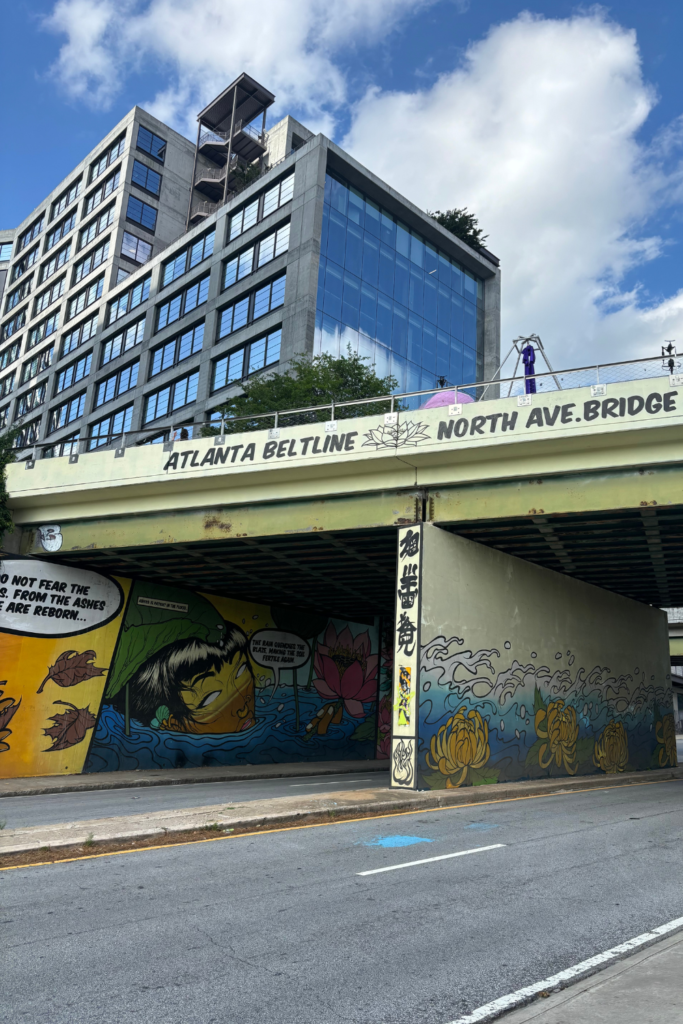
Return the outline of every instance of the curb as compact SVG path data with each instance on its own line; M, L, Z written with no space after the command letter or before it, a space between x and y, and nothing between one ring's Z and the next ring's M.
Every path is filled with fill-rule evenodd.
M316 763L313 771L311 762L266 766L247 766L243 769L231 767L227 770L193 769L198 774L185 776L175 775L176 769L161 770L158 777L141 772L138 778L132 777L133 772L107 773L107 778L98 780L96 774L89 776L45 776L46 782L40 785L40 776L33 785L26 779L0 779L0 798L43 795L116 789L141 788L223 782L269 780L283 778L389 771L389 761L372 761L361 765L357 763L331 762ZM28 782L26 787L18 787L17 782ZM255 773L254 767L265 769ZM121 780L110 776L122 775ZM15 788L4 788L13 784Z
M124 817L76 822L50 826L33 826L0 833L0 856L31 851L46 846L55 849L81 845L88 836L98 843L138 839L192 831L211 825L236 828L300 826L323 815L331 816L329 824L380 816L461 807L547 796L564 795L638 785L647 785L683 780L683 768L617 776L606 776L500 784L457 790L403 794L388 798L389 790L365 790L369 800L341 802L333 800L335 793L306 798L307 807L299 808L294 806L278 811L257 812L259 803L272 804L272 800L251 802L232 815L226 814L224 803L180 812L151 812L145 823L133 824L136 818ZM73 831L71 835L55 839L50 837L57 829ZM14 837L17 844L9 845ZM313 824L325 824L316 820Z

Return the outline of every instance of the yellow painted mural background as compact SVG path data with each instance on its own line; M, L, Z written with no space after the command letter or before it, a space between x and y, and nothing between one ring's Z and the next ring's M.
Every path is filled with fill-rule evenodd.
M114 577L124 591L124 601L118 615L109 623L88 632L62 638L43 638L0 633L0 689L4 690L0 702L9 698L20 704L7 726L12 732L5 740L10 749L0 751L0 777L13 777L78 773L82 771L91 736L90 729L83 740L64 750L49 750L53 740L44 730L54 726L52 716L69 712L69 707L54 701L65 701L79 709L88 708L94 717L98 714L115 645L123 619L131 583L129 579ZM73 686L60 686L51 679L46 682L41 693L37 693L49 670L65 651L83 652L87 650L95 651L94 665L105 670L102 674L82 681Z

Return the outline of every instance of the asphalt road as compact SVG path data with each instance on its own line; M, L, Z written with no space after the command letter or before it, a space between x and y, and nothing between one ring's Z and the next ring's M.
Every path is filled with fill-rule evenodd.
M280 796L303 796L333 791L355 790L389 785L389 772L368 771L368 773L312 776L166 786L111 790L58 793L21 797L0 798L0 822L4 821L6 828L53 824L97 818L167 810L176 810L232 801L237 802L274 798Z
M314 827L2 872L2 1018L32 1024L188 1024L446 1024L465 1012L683 914L683 782L668 782ZM501 848L365 876L359 872L501 843ZM409 846L396 836L417 840Z

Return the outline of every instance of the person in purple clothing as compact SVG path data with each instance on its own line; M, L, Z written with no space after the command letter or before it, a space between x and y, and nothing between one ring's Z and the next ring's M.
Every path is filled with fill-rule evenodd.
M528 342L522 350L522 356L525 369L525 394L536 394L535 365L535 350L531 342Z

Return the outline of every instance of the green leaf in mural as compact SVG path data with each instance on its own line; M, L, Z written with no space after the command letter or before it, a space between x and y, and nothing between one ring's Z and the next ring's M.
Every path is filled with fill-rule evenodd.
M538 765L539 761L539 752L546 741L545 739L539 739L529 747L524 764L526 768L529 768L533 765Z
M151 655L172 642L193 637L215 643L219 642L223 633L224 625L222 617L215 607L202 595L189 591L137 581L133 585L122 631L108 678L104 699L112 699Z
M529 768L533 765L538 765L539 761L539 752L546 741L545 739L537 739L537 741L530 746L529 745L528 753L524 762L524 767Z
M592 760L594 745L595 742L593 737L585 737L578 740L576 744L576 750L575 761L580 764L585 761Z
M545 703L540 691L536 685L534 693L534 715L540 710L545 709Z
M350 739L357 741L374 741L376 730L376 723L374 714L373 714L360 724L351 736Z
M431 790L444 789L446 788L446 776L436 770L435 772L423 772L421 777L425 785Z
M485 766L480 769L469 768L468 777L468 781L474 786L494 784L499 782L499 770Z

